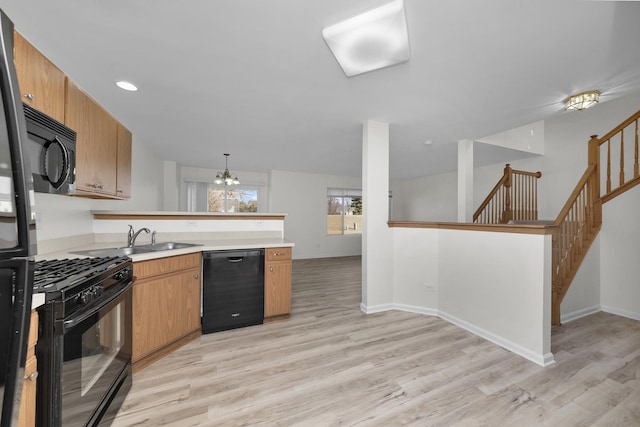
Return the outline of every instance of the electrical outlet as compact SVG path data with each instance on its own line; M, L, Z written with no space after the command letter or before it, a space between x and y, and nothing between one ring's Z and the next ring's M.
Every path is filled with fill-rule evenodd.
M186 226L188 227L186 228L197 228L197 221L193 220L187 220Z
M257 220L255 225L257 226L255 227L260 227L258 228L264 227L264 221L262 220Z
M429 283L425 283L424 286L425 290L431 292L435 292L436 288L435 284Z

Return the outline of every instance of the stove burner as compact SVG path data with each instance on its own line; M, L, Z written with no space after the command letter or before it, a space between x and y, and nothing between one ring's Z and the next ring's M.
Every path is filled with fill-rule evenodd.
M109 270L131 260L127 257L99 257L97 258L86 258L54 260L39 261L35 263L34 284L34 292L38 293L45 292L60 291L74 286L75 284L85 282L105 271Z

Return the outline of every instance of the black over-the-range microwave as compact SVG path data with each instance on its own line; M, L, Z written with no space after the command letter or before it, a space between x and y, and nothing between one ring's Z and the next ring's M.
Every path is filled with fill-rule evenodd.
M33 180L33 184L35 192L63 194L75 194L76 140L76 132L54 119L26 104L23 104L28 138L25 142L24 150L29 159Z

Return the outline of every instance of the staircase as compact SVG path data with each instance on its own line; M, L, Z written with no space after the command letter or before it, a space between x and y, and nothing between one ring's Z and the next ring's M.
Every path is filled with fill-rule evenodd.
M554 223L557 229L553 236L552 253L552 325L560 325L561 320L560 305L588 250L600 230L602 222L602 204L629 190L640 183L639 162L639 145L638 130L640 118L640 110L601 138L594 134L588 144L588 167ZM625 157L625 152L633 152L633 158ZM612 177L617 175L614 188ZM604 192L600 189L604 183ZM631 168L633 173L626 173Z
M639 132L640 110L601 138L593 134L588 145L588 165L586 170L553 224L557 228L552 237L552 325L560 325L561 320L560 305L592 243L595 239L602 225L602 204L629 190L640 183L639 158ZM474 214L472 222L501 224L512 223L539 223L537 209L537 179L541 177L541 172L514 171L507 163L502 177ZM625 152L634 153L625 157Z

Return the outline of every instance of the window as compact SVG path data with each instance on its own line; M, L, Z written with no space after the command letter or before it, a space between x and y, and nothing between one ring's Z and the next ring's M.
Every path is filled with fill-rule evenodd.
M203 182L195 182L187 181L187 211L192 212L258 212L259 198L260 189L256 186L242 186L244 185L229 187Z
M328 201L327 222L327 235L334 235L362 234L362 215L363 211L362 200L362 191L357 189L328 189L327 194Z

